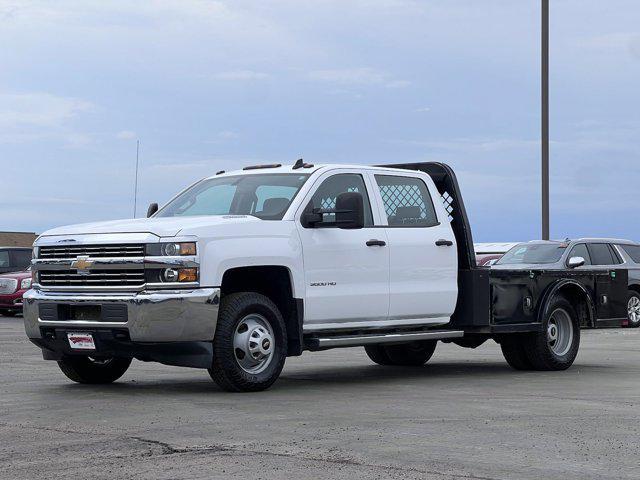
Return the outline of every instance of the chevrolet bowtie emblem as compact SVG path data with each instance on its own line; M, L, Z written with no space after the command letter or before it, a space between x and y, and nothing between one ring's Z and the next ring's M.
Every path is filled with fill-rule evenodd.
M94 262L93 260L89 260L87 256L77 256L76 260L71 263L71 268L76 269L78 274L83 275L87 275L91 272L89 271L92 266Z

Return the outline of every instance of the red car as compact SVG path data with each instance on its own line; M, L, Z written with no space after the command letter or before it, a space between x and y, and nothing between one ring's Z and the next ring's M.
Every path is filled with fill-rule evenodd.
M31 287L31 270L17 272L0 275L0 315L13 316L22 312L23 303L22 298L23 294Z

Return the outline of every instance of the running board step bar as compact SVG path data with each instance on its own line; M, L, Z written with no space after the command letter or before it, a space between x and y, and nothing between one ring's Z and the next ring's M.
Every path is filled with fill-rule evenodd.
M454 338L458 338L464 335L464 331L451 331L453 330L437 331L422 331L418 332L394 333L363 335L352 335L308 338L306 342L310 347L320 349L324 348L337 347L364 346L362 345L389 343L403 343L424 340L434 340Z

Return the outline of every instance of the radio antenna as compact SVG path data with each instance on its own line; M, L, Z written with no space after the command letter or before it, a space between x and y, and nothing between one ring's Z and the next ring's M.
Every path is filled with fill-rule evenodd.
M136 163L135 176L134 197L134 201L133 216L134 220L136 218L137 204L137 200L138 180L139 158L139 143L140 145L139 138L136 142Z

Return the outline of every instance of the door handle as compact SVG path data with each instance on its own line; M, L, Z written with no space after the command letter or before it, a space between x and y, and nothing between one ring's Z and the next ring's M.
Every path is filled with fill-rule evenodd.
M436 247L437 246L452 246L453 244L453 242L449 240L441 239L440 239L435 242Z
M386 242L381 240L373 239L369 240L366 243L367 246L381 246L381 247L386 245Z

